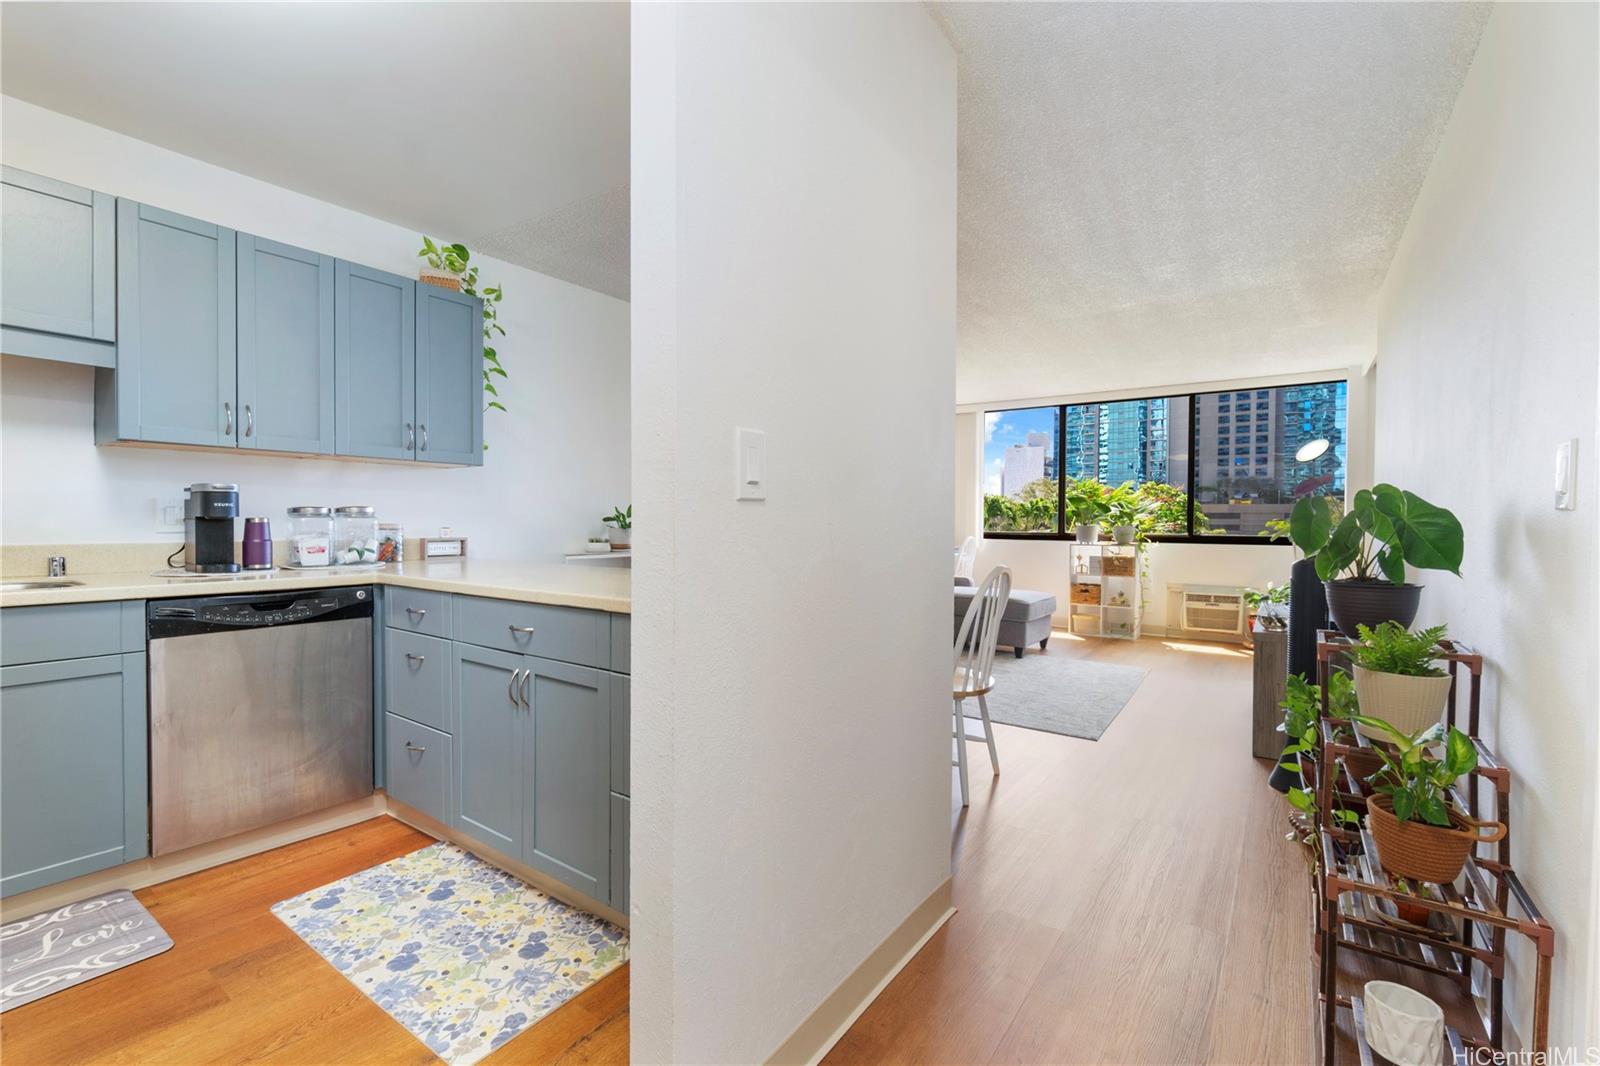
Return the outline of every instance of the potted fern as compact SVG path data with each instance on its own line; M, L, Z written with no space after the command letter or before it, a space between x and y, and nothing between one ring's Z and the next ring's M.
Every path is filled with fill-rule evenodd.
M1348 648L1357 699L1364 713L1380 718L1408 734L1416 734L1441 721L1452 682L1446 672L1435 665L1442 652L1438 644L1446 632L1443 625L1413 633L1391 620L1371 629L1363 625L1358 627L1359 641ZM1370 739L1383 740L1388 738L1361 725L1359 718L1357 728Z
M1408 733L1383 719L1359 714L1356 725L1369 735L1377 735L1392 747L1376 749L1384 764L1370 779L1374 793L1368 800L1368 822L1382 867L1395 877L1441 884L1454 882L1477 844L1499 841L1507 831L1503 823L1478 821L1453 807L1449 792L1457 780L1477 768L1477 752L1472 740L1458 729L1445 730L1438 722L1418 732ZM1434 755L1433 748L1442 748L1442 755Z

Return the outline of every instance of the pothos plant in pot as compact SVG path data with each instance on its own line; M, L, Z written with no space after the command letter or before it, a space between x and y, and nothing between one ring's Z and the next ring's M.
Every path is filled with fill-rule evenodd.
M416 254L428 264L419 271L419 280L435 286L461 292L482 301L483 362L482 367L482 385L486 398L484 410L496 409L505 412L496 379L507 379L509 375L502 365L495 344L496 338L505 336L507 331L498 323L498 309L503 297L501 285L480 285L478 266L470 263L471 251L462 243L439 244L424 234L422 249Z
M1286 734L1286 744L1268 783L1283 793L1295 813L1291 818L1292 829L1289 836L1307 846L1312 864L1316 865L1316 837L1319 821L1316 793L1319 775L1325 771L1318 762L1322 748L1320 732L1321 690L1300 675L1290 675L1282 707L1286 715L1278 729ZM1338 722L1348 722L1359 710L1348 676L1336 673L1330 676L1328 716ZM1359 819L1354 812L1339 806L1332 813L1332 820L1341 825L1354 825Z
M1094 479L1072 479L1065 487L1065 520L1073 527L1075 537L1079 543L1098 543L1101 524L1106 520L1111 511L1110 492L1105 485Z
M1417 612L1422 586L1406 581L1406 568L1443 570L1459 575L1463 552L1463 531L1459 520L1449 511L1386 483L1356 492L1348 512L1336 519L1337 505L1331 497L1306 497L1297 502L1288 517L1291 542L1313 561L1318 578L1323 581L1332 619L1346 636L1356 637L1358 624L1374 626L1389 620L1409 627Z
M1411 736L1441 722L1450 690L1451 678L1435 664L1443 653L1440 644L1447 630L1443 624L1413 633L1392 620L1374 628L1358 625L1358 640L1348 648L1355 689L1364 712ZM1357 729L1373 740L1388 740L1387 735L1357 721Z
M1503 839L1507 829L1503 823L1479 821L1454 807L1449 794L1456 781L1477 768L1477 752L1472 740L1458 729L1435 724L1420 732L1408 733L1380 718L1361 714L1356 724L1381 735L1389 746L1376 747L1383 766L1369 777L1374 792L1368 800L1368 824L1378 851L1378 861L1392 876L1442 885L1455 881L1476 845Z
M1104 520L1109 524L1114 542L1119 545L1133 545L1144 541L1143 527L1145 518L1153 512L1154 505L1140 494L1132 481L1126 481L1107 493L1105 499L1107 507Z

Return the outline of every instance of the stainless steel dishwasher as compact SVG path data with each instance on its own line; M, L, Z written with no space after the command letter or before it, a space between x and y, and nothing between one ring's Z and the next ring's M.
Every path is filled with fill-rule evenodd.
M149 601L147 617L150 697L152 854L158 856L370 795L373 791L373 592L369 586L299 592Z

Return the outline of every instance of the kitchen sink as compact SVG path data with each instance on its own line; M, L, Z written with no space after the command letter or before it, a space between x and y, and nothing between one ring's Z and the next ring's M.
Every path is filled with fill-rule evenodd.
M44 579L40 580L0 582L0 592L12 592L47 589L55 589L82 586L82 582L74 580L62 579Z

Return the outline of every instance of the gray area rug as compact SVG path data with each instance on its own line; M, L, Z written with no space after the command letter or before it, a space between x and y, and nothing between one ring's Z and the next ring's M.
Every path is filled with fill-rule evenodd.
M172 940L129 890L117 890L34 915L0 927L0 1013L161 953L174 946Z
M986 697L991 718L996 722L1097 741L1127 703L1148 672L1140 668L1089 661L1056 654L1031 652L1018 659L1004 651L997 653L994 663L995 689ZM964 701L964 713L973 719L980 715L976 699Z

